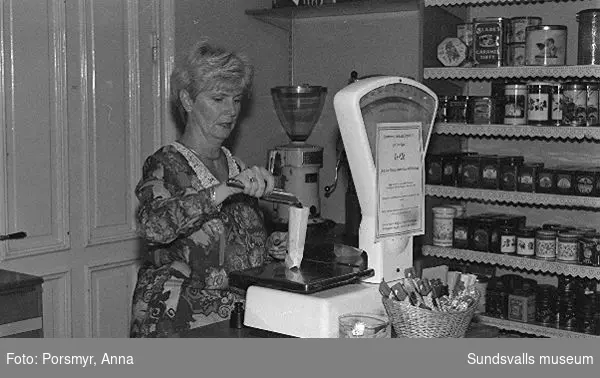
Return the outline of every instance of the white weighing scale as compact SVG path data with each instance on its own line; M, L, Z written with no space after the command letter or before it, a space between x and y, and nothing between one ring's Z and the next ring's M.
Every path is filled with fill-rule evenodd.
M244 325L302 338L319 338L338 337L338 316L350 312L363 312L385 314L378 288L380 281L392 282L403 277L405 269L413 265L413 235L424 234L424 159L435 117L438 102L436 94L421 83L402 77L382 76L360 80L340 90L334 97L334 107L362 211L362 219L359 231L359 250L367 253L366 263L372 274L366 276L363 269L356 266L349 270L357 273L354 280L348 280L348 270L333 268L322 269L326 265L331 268L337 264L334 257L320 264L305 260L312 259L313 251L305 255L301 269L297 272L281 270L281 265L272 271L279 271L281 287L267 270L240 272L251 284L247 289ZM313 291L289 290L290 285L304 288L314 278ZM322 290L318 290L319 282L326 282Z

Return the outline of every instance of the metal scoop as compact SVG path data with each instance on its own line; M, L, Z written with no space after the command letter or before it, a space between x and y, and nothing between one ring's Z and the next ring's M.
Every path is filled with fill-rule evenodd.
M269 194L262 196L261 199L271 202L279 203L297 207L302 208L303 206L299 200L294 194L275 188L274 191ZM228 179L226 183L228 186L235 187L240 189L244 189L244 184L236 179Z

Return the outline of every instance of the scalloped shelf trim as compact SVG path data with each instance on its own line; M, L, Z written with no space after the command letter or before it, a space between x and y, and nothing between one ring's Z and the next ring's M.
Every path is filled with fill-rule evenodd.
M559 328L549 327L531 323L523 323L509 320L501 319L489 316L479 314L474 316L477 318L475 320L482 324L496 327L501 329L521 332L524 333L552 338L599 338L600 336L592 335L560 329Z
M575 65L571 66L523 66L488 68L466 67L451 67L429 68L424 68L424 79L483 79L506 78L524 78L541 77L564 78L578 78L595 77L600 76L600 65Z
M454 248L425 245L422 251L424 255L461 260L466 261L496 265L538 272L543 272L561 275L584 278L596 279L600 279L600 267L594 267L551 261L540 260L518 256L506 255Z
M555 140L584 140L586 139L600 141L600 127L581 127L559 126L540 126L518 125L490 124L472 124L450 123L436 123L433 130L435 134L487 137L529 138L537 138Z
M427 184L425 193L430 196L443 197L459 199L488 201L498 203L506 203L536 205L549 206L560 206L584 208L600 208L600 198L594 197L573 196L539 193L519 192L483 189L477 189Z
M514 5L532 3L536 3L545 2L542 0L480 0L425 0L425 6L439 6L462 5L492 5L496 4L503 5ZM562 0L565 1L570 1L568 0Z

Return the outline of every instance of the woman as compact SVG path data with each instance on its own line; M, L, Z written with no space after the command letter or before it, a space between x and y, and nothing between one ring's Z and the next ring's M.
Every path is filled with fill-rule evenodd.
M236 125L243 97L248 93L252 79L253 69L244 57L203 42L194 46L187 58L172 74L171 81L173 102L180 115L181 136L177 141L162 147L145 161L142 178L135 189L140 205L137 215L138 233L148 244L148 257L140 269L133 299L131 337L175 337L192 326L208 324L228 318L234 302L243 300L243 295L228 286L228 272L258 266L273 258L280 259L285 258L285 250L272 248L272 256L266 252L267 235L257 199L273 190L274 178L265 168L255 166L247 168L222 145ZM227 186L226 180L233 178L244 184L243 190Z

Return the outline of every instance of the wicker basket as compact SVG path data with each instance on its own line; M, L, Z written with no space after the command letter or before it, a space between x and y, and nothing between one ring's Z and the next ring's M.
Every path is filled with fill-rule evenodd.
M418 338L460 338L464 337L479 302L479 291L477 297L473 304L467 309L461 312L453 313L433 311L410 305L402 301L393 300L388 298L382 298L383 304L389 317L397 337Z

